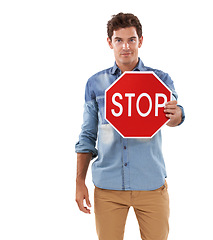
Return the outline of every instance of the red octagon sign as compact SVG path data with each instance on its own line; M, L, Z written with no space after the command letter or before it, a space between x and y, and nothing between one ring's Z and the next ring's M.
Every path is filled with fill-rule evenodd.
M171 101L172 97L172 92L159 78L154 72L148 72L124 72L105 92L105 113L106 119L124 138L151 138L159 131L161 127L169 121L164 112L164 106L166 102Z

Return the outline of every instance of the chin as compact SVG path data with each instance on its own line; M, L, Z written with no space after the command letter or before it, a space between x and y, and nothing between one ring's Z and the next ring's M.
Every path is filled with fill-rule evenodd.
M121 59L121 61L120 62L124 64L130 64L135 61L133 60L135 59L131 59L127 58L125 59Z

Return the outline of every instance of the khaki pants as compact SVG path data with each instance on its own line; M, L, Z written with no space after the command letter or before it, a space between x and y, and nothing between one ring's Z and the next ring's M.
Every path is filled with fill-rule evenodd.
M95 187L94 205L96 221L96 227L99 240L123 240L125 224L129 208L132 206L134 209L139 225L142 240L166 240L168 236L169 230L169 198L167 190L167 182L160 188L156 190L152 191L126 191L106 190Z

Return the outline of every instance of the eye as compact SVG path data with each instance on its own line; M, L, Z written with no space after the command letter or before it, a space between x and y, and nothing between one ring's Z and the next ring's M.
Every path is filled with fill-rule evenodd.
M130 40L131 43L135 42L135 39L133 38L131 39Z

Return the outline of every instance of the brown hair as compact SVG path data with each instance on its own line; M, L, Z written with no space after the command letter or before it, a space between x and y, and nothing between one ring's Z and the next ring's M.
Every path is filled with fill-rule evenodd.
M111 40L113 35L113 31L116 30L121 29L119 28L135 27L139 38L142 36L142 26L138 18L134 15L130 13L127 13L125 14L121 12L116 15L113 15L111 20L108 21L107 26L107 32L108 36L110 39Z

